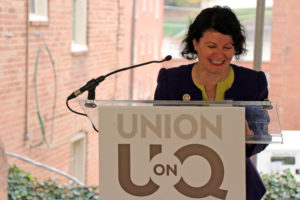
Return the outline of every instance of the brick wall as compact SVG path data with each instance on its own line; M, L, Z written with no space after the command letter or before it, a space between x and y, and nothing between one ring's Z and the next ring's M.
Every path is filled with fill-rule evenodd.
M88 0L88 51L81 53L71 53L72 19L72 1L50 0L48 8L49 22L31 22L27 24L27 0L5 0L0 2L0 85L1 89L0 94L1 111L0 119L1 137L3 141L6 151L11 152L27 157L70 174L71 138L81 131L87 132L86 175L86 184L94 185L98 184L98 135L93 129L88 119L70 112L67 108L65 102L68 95L85 84L89 80L108 73L121 67L126 67L132 64L131 55L133 47L131 46L133 1L121 0ZM156 54L156 59L160 59L160 42L162 35L162 23L163 1L158 1L157 5L153 2L147 1L147 11L139 11L144 7L139 0L137 6L140 18L134 20L136 31L136 64L142 62L154 59ZM129 72L122 72L108 78L97 87L96 94L96 99L129 99ZM133 79L138 83L133 86L146 85L144 88L134 87L136 98L150 98L155 87L156 76L160 65L145 67L134 73ZM38 145L42 140L42 132L37 113L35 97L35 91L37 91L41 117L44 122L47 142L50 141L51 134L53 105L54 99L55 77L57 80L57 94L56 101L53 139L50 149L45 143ZM63 181L69 181L61 176L8 156L9 164L14 163L35 176L58 178ZM141 36L145 37L147 44L147 54L141 54ZM72 100L69 105L75 110L81 112L81 109L76 100ZM55 63L55 76L49 55L45 47L50 50ZM154 12L158 4L160 18L154 20ZM37 70L35 66L37 53L40 48L40 55ZM157 47L154 51L154 36L157 41ZM86 99L85 93L79 99ZM147 73L147 78L142 77ZM37 88L34 84L35 79Z
M71 47L72 5L70 1L50 1L49 6L49 22L33 23L28 24L28 43L26 43L26 1L12 1L0 1L1 15L1 62L1 88L5 88L1 93L1 119L1 132L6 150L28 157L68 173L70 169L70 138L82 129L89 133L87 134L88 142L87 165L96 167L87 167L87 173L97 171L97 146L97 136L91 128L88 120L71 113L66 107L65 102L66 98L71 92L80 87L87 81L95 76L112 70L116 65L116 31L117 23L115 19L117 15L116 1L89 1L89 10L88 45L89 51L81 54L74 54L70 52ZM45 144L34 148L29 146L37 144L42 140L41 128L37 117L36 110L34 81L35 63L38 50L41 46L47 46L52 54L55 64L57 84L56 113L53 140L51 148L47 148ZM36 79L41 117L44 121L47 141L50 137L52 109L54 98L54 75L50 59L46 50L41 49ZM48 172L42 169L9 157L9 162L21 165L25 170L30 171L33 175L51 177L60 177L53 173ZM112 98L114 94L113 84L106 83L105 92L101 93L101 98ZM95 183L97 179L97 173L87 178L87 183ZM72 107L81 111L75 100L70 103ZM28 69L26 69L26 45L28 45ZM26 70L28 70L28 84L26 89ZM9 38L4 36L7 32L14 35ZM25 132L29 139L25 141ZM27 113L27 130L25 119ZM102 12L97 12L96 10L101 8ZM89 155L89 151L96 152Z
M136 44L134 48L134 64L156 60L161 59L161 45L163 26L163 19L164 1L136 1L135 28L134 36ZM138 68L133 71L134 82L133 87L133 93L132 98L137 100L140 99L153 99L153 95L156 84L157 77L158 71L161 67L161 64L152 64Z
M278 103L278 108L282 129L291 130L300 129L300 121L298 120L300 116L300 106L298 102L300 95L300 61L297 56L300 54L299 45L300 45L299 36L300 25L298 20L300 16L300 13L296 11L299 5L297 0L284 1L274 0L272 21L271 46L271 60L269 66L264 66L263 70L270 72L270 99Z

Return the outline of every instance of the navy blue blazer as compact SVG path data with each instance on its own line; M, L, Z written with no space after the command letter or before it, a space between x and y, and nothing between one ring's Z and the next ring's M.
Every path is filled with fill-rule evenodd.
M154 99L157 100L183 100L183 94L189 94L192 100L202 100L202 91L192 82L192 68L194 64L190 64L188 65L184 65L177 67L168 69L162 68L159 73L157 81L158 82ZM234 82L231 88L225 92L225 100L244 101L262 101L268 98L267 80L264 73L232 64L234 72ZM265 149L266 145L246 145L246 200L260 200L266 191L265 187L256 168L250 158L252 155L256 154ZM250 129L254 130L254 134L257 134L255 128L249 124ZM246 111L246 120L247 118L247 109Z

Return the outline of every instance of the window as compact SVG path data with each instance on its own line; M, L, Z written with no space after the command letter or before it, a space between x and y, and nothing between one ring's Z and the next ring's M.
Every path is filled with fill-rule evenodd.
M32 21L43 21L47 22L48 20L48 0L30 0L30 11L29 20Z
M141 55L144 56L145 54L146 49L145 44L145 40L144 36L141 36L140 40L141 42L141 48L140 52L141 50Z
M147 0L143 0L142 11L145 12L147 11Z
M153 41L152 35L151 37L150 35L147 41L148 43L148 47L147 45L148 49L148 55L152 55Z
M85 180L85 172L86 152L86 137L84 132L80 132L71 139L71 175L75 177L80 181L84 182Z
M153 10L153 0L150 0L149 3L149 11L152 12Z
M159 40L157 36L155 36L154 39L154 58L157 59L158 59L160 55L158 54L160 53L159 50Z
M135 2L134 13L134 17L136 21L138 19L139 11L138 4L139 6L138 1Z
M185 37L190 24L199 13L201 9L217 5L230 7L236 15L245 28L247 41L246 42L247 54L240 57L240 61L253 61L254 55L255 32L256 8L258 0L250 0L246 1L234 0L225 0L203 1L199 0L191 1L179 1L165 0L164 9L164 27L163 34L162 53L162 57L172 53L173 58L183 59L180 53L182 49L181 42ZM264 25L263 44L262 61L270 61L271 53L271 38L272 16L273 0L265 0L265 7L264 20Z
M160 15L159 17L160 11L160 5L158 4L160 4L159 0L156 0L155 3L156 10L155 11L155 18L158 19L159 19Z
M295 163L295 157L289 156L281 156L283 157L279 156L274 157L276 156L272 157L271 158L271 162L281 162L285 165L295 165L296 161Z
M133 51L133 64L137 64L138 60L137 55L137 44L138 40L135 38L134 37L134 41L133 44L134 42Z
M87 1L85 0L73 0L73 7L72 26L72 52L76 52L87 51Z

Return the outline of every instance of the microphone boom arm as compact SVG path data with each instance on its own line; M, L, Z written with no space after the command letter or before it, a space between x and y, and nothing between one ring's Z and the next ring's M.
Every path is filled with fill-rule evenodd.
M119 69L109 73L105 75L103 75L95 79L92 79L85 84L85 85L68 96L67 100L70 100L78 96L84 92L86 91L90 91L95 90L95 89L99 84L99 83L103 81L109 76L119 72L134 68L141 66L146 65L153 63L161 63L165 61L168 61L172 59L172 56L168 55L163 60L157 61L151 61L139 64L124 68Z

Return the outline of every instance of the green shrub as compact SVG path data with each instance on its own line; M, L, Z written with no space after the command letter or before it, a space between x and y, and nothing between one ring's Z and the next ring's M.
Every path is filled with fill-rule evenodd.
M99 199L99 194L96 192L97 188L95 187L78 187L68 186L64 187L59 185L57 181L52 179L49 179L45 181L40 181L36 178L30 175L30 173L25 172L14 165L14 166L10 167L9 171L8 180L8 199L11 200L55 200L94 200Z
M11 200L94 200L99 199L99 194L96 192L97 188L95 187L79 187L75 188L72 186L60 186L57 181L58 180L49 179L45 181L40 181L29 173L25 172L16 166L15 165L9 168L8 185L8 199ZM295 200L300 200L300 183L298 183L290 171L291 170L286 170L282 173L276 173L266 174L260 173L267 189L267 191L262 200L280 200L284 199Z
M292 200L299 200L300 198L300 183L298 183L289 169L283 171L283 173L277 173L279 172L268 174L261 174L263 180L267 189L267 191L264 197L263 196L263 200L281 200L285 199Z

